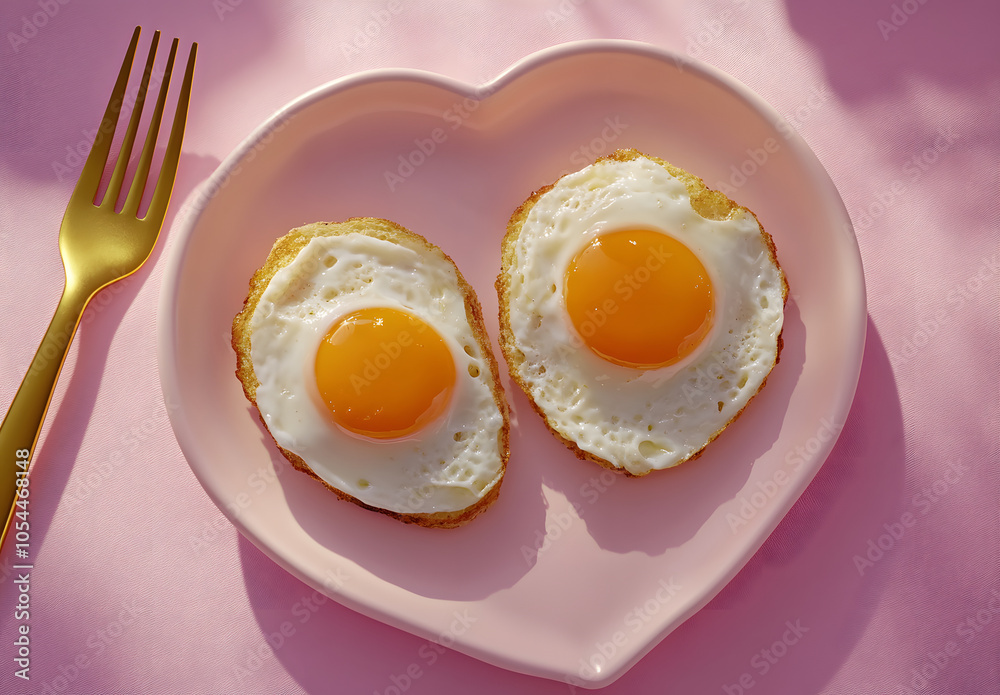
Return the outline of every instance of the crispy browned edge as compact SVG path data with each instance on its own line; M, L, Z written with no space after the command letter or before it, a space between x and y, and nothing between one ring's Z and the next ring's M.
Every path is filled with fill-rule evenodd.
M533 409L541 416L549 430L571 450L578 458L591 461L611 470L622 473L629 477L640 477L649 473L635 474L579 447L575 442L556 431L532 396L528 384L519 376L519 368L526 358L515 346L510 324L510 281L508 272L514 261L515 243L530 211L541 196L553 188L554 183L536 190L512 214L502 241L502 262L496 285L499 300L500 346L508 365L511 377L526 394ZM761 234L773 262L781 270L773 241L752 211L736 203L720 192L709 188L702 179L657 157L644 154L634 149L624 148L598 159L595 163L607 160L625 162L640 158L646 158L662 166L685 184L691 199L692 207L703 217L714 220L725 219L741 210L751 214L760 226ZM759 389L735 415L706 442L706 447L730 424L735 421L766 383L766 376ZM783 272L781 272L783 305L787 302L788 286ZM782 336L779 332L775 364L778 363L783 345ZM703 447L676 465L698 458L705 451Z
M502 385L498 377L499 370L485 327L481 307L473 288L466 281L452 259L439 248L420 236L391 221L377 218L352 218L340 223L318 222L293 229L275 242L263 266L255 272L250 281L249 292L242 309L233 320L232 345L237 357L236 372L248 400L256 406L255 394L259 383L254 373L250 350L251 341L250 320L263 292L276 272L291 262L313 237L357 233L398 244L446 260L455 268L459 288L463 296L468 320L481 352L489 365L492 397L504 418L499 438L501 460L500 479L486 495L470 507L452 512L422 513L400 513L369 505L322 480L299 456L275 443L294 468L318 480L340 498L407 523L426 527L453 528L467 523L486 510L497 499L509 456L509 423L508 408ZM258 410L261 422L270 435L266 422Z

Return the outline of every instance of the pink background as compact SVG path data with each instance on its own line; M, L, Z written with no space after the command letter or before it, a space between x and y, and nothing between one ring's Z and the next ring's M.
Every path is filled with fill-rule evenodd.
M100 294L84 316L50 409L31 476L31 682L13 677L16 589L11 547L0 559L0 691L7 693L328 693L563 693L571 686L506 672L370 620L314 594L239 535L198 485L174 439L161 396L156 358L156 314L171 225L187 196L250 131L289 100L320 84L370 67L413 67L478 84L534 50L588 37L637 39L703 59L746 83L793 123L828 169L853 219L865 266L869 303L868 342L855 403L831 458L773 536L726 589L606 691L610 693L941 693L1000 693L1000 478L996 471L998 431L1000 238L997 228L1000 139L1000 59L994 32L1000 12L989 2L665 2L384 2L352 3L180 0L174 3L9 0L0 10L0 317L0 410L8 407L62 291L57 229L80 167L72 154L98 122L133 26L155 29L201 46L182 165L162 241L142 271ZM781 658L767 660L789 621L802 627L803 635ZM386 20L366 45L344 50L379 15ZM856 560L881 540L885 550L860 571ZM287 620L295 629L278 647L275 635Z

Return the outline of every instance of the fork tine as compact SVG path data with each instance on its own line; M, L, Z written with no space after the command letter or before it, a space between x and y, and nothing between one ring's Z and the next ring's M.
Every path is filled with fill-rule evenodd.
M175 38L172 43L161 85L154 110L150 121L149 128L132 184L122 210L122 214L136 216L144 191L155 148L155 144L160 126L173 66L179 41Z
M102 203L100 205L114 207L120 192L132 150L148 87L160 35L160 31L156 30L153 35L140 86L126 133L119 153L117 162Z
M79 195L89 195L91 202L96 192L100 182L114 136L141 29L138 25L134 31L132 38L96 137L73 193L74 199Z
M184 134L198 45L193 42L189 55L181 90L179 94L170 135L155 190L144 220L163 220L171 196Z

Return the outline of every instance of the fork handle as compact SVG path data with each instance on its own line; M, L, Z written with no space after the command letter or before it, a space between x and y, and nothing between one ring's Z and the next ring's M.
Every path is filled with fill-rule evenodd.
M70 344L79 324L84 309L92 294L67 283L52 320L0 428L0 512L9 511L0 540L1 548L10 528L18 500L23 500L22 510L27 512L30 491L26 483L27 472L53 392ZM21 518L28 519L27 513Z

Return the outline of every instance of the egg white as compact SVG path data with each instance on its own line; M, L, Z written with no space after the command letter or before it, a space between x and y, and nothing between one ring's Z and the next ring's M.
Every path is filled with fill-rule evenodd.
M725 220L708 220L693 210L685 184L652 160L641 158L627 161L603 160L562 178L533 204L517 237L513 262L508 269L510 329L515 348L525 355L516 373L553 429L582 449L636 476L677 465L702 450L743 408L759 389L777 360L778 342L783 322L784 280L767 247L756 219L742 210ZM696 350L679 363L657 369L641 370L613 364L588 349L567 314L563 294L565 272L573 258L599 234L633 227L658 230L681 241L702 261L712 281L715 304L713 328Z
M500 481L501 467L499 435L504 421L490 390L491 369L471 330L453 266L445 260L388 241L356 233L312 238L293 261L274 274L251 317L251 358L257 379L256 404L277 444L301 457L321 479L368 505L400 513L431 513L463 510L476 502ZM314 368L317 348L333 323L348 314L367 307L389 307L403 310L423 320L441 335L455 359L456 381L449 407L441 417L408 438L376 441L346 432L332 421L315 382Z

